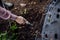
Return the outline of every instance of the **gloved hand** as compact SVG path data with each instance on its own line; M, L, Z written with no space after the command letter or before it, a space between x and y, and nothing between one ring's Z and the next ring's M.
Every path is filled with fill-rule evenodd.
M16 20L15 21L20 24L26 24L26 22L28 22L26 19L21 16L17 16Z
M24 24L22 25L26 24L32 26L34 25L32 24L26 20L26 19L21 16L17 16L16 20L15 21L20 24Z

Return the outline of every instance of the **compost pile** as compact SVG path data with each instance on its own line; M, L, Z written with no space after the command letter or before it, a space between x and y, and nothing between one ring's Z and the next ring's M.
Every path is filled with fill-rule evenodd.
M31 23L33 24L33 26L27 25L20 25L15 22L10 20L1 22L0 25L1 25L0 29L2 33L2 30L4 34L4 31L7 35L7 40L9 38L11 40L34 40L36 36L37 37L41 38L41 35L40 34L42 30L43 21L44 21L45 8L50 1L51 0L4 0L5 2L9 2L14 3L14 8L11 10L10 11L15 14L19 16L23 16L25 18ZM21 7L20 4L23 3L27 5L25 7Z

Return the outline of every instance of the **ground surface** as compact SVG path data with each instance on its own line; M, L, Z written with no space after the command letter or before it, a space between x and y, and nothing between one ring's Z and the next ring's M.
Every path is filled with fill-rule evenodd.
M17 26L18 28L13 31L9 29L10 25L6 20L4 23L4 20L2 24L1 22L0 25L3 27L1 28L0 29L2 30L5 29L3 30L8 30L8 35L12 35L13 33L17 35L14 35L17 37L13 37L17 39L15 40L35 40L33 39L37 36L38 37L42 37L40 35L42 28L43 21L42 17L45 18L43 17L45 16L41 16L45 13L45 8L50 1L51 0L42 0L44 1L38 0L6 0L4 1L14 3L14 8L10 11L13 11L11 12L17 15L20 15L26 18L29 22L33 24L33 26L25 25L24 26L17 24ZM21 7L20 4L21 3L25 3L27 5L25 7ZM11 23L14 24L15 24L15 22ZM26 11L25 12L25 10L26 10ZM42 20L41 21L41 19L42 19Z

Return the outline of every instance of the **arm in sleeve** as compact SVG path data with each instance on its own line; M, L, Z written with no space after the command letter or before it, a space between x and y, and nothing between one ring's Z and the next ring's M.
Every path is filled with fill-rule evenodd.
M26 24L24 23L28 24L26 23L30 24L29 23L26 19L21 16L18 16L13 14L9 11L4 8L0 7L0 18L5 19L3 20L7 20L10 19L15 21L20 24Z
M12 13L4 8L0 7L0 18L1 18L5 20L12 19L10 20L15 20L17 17L17 15L12 14Z

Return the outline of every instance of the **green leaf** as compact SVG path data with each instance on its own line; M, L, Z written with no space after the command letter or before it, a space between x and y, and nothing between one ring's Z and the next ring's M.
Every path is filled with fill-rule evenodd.
M15 23L9 28L12 30L18 29L17 28L16 23Z
M14 25L9 28L12 30L14 30L18 28Z

